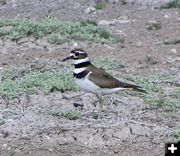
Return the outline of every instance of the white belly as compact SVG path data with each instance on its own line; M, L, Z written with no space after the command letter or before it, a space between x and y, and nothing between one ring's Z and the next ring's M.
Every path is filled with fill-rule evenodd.
M76 84L81 88L79 89L86 91L86 92L90 92L98 95L104 95L111 94L117 92L121 90L124 90L124 88L111 88L113 89L107 88L100 88L100 87L96 85L88 79L87 78L83 79L79 79L75 78L75 79Z
M75 81L76 83L80 88L81 89L87 92L93 92L91 93L99 92L97 91L101 88L99 87L90 81L88 81L90 80L86 78L82 79L79 79L75 78Z

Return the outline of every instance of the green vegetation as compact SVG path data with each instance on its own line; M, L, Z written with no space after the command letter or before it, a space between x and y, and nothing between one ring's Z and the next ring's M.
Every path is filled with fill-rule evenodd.
M148 23L146 29L147 27L147 30L151 31L155 31L161 29L161 24L155 21L150 22Z
M101 58L98 58L93 60L93 65L94 63L97 67L102 68L106 70L111 70L120 68L124 68L124 65L120 64L118 60L114 58L110 57L105 57Z
M19 96L22 93L26 92L30 94L34 93L38 90L42 90L45 94L47 94L56 90L63 92L69 90L78 90L78 88L74 83L71 72L67 72L65 73L58 71L56 71L56 69L51 70L52 67L46 67L43 63L43 65L34 69L5 69L2 74L2 78L0 81L0 94L5 96L9 99ZM119 64L119 63L116 59L112 58L101 58L103 59L98 59L94 60L94 62L97 66L105 68L107 70L111 70L119 68L124 66Z
M2 118L4 117L0 117L0 126L4 124L5 122L6 121Z
M104 3L96 3L95 8L98 10L104 9L106 6L106 4Z
M147 64L151 64L152 65L157 63L157 62L152 56L148 55L146 55L144 59L144 60Z
M171 45L180 44L180 38L177 38L173 39L168 39L164 41L164 44L167 45Z
M145 103L152 107L160 108L161 107L166 109L167 110L171 111L175 111L179 109L180 107L180 87L174 85L174 89L175 88L172 92L165 92L165 90L157 83L164 82L173 83L172 77L162 74L156 74L158 75L154 75L147 77L136 75L130 75L126 78L133 81L142 86L146 90L148 94L144 94L143 96Z
M16 154L16 152L14 151L10 151L10 152L9 156L15 156Z
M146 77L139 75L133 75L131 74L127 76L126 79L132 81L136 82L136 83L141 85L141 87L142 85L144 89L150 94L157 92L159 92L161 89L162 88L157 85L153 84L153 79L150 77Z
M175 131L174 135L173 135L176 140L176 141L180 141L180 127Z
M5 96L10 99L14 97L19 96L20 94L25 92L30 94L34 93L38 90L42 90L46 94L47 94L56 90L63 92L69 90L73 90L77 91L78 87L74 83L71 72L67 72L63 73L62 71L57 71L55 67L42 67L44 68L27 69L23 71L19 69L10 69L6 70L1 74L0 87L0 94ZM121 74L120 78L124 78L128 80L133 81L137 84L141 85L145 89L148 94L144 94L136 92L129 92L132 94L143 97L146 104L151 107L156 108L164 108L170 111L177 111L180 107L180 84L176 83L171 75L159 74L149 76L131 75L127 75ZM96 59L92 62L99 67L102 67L111 72L116 69L122 68L125 66L121 65L115 58L104 57L106 58ZM167 84L171 85L171 90L165 90L168 88L162 86ZM60 116L70 116L69 119L73 113L66 113Z
M176 8L180 8L180 0L173 0L171 1L166 4L161 6L160 9L165 9Z
M52 116L63 117L68 119L69 120L76 120L82 118L82 114L80 112L74 111L68 111L64 112L55 112L51 113Z
M114 43L118 41L112 34L112 33L104 28L97 26L96 22L92 21L70 22L63 22L53 19L47 18L39 22L25 19L26 20L0 20L0 36L1 38L5 38L13 40L17 40L24 37L32 36L37 39L46 36L49 43L54 44L61 44L72 39L86 41L104 43Z
M36 91L35 90L39 89L43 90L45 94L47 94L55 90L62 91L62 92L68 90L77 90L77 88L74 84L73 80L72 79L72 74L68 72L69 73L59 73L51 71L42 71L44 72L36 71L31 71L27 73L25 73L19 77L16 77L15 74L16 71L10 70L5 70L1 81L0 82L0 93L10 99L15 97L19 95L24 92L32 93Z

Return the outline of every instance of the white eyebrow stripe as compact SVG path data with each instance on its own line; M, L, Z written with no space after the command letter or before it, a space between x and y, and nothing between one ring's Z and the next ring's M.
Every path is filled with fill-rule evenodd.
M84 54L86 52L82 51L74 51L79 53L81 54Z
M88 62L89 60L89 58L87 56L86 58L75 60L74 61L75 66L77 64L79 64L84 62Z
M75 68L73 72L76 74L80 73L86 70L86 68L84 67L80 68Z

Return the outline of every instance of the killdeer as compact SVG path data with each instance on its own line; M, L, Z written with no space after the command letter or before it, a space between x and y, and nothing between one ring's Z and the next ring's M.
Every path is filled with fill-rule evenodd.
M101 110L102 112L103 103L102 96L105 95L114 93L118 92L122 90L131 89L136 91L145 92L140 86L128 83L122 82L119 80L115 78L104 70L104 69L94 66L90 61L88 57L88 55L84 50L80 48L76 48L71 51L69 56L63 59L62 61L66 61L71 59L74 60L74 68L73 75L76 83L80 88L82 90L87 92L94 93L97 97L99 101Z

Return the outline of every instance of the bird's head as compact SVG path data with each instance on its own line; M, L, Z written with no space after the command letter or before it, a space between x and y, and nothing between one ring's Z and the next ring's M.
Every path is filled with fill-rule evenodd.
M72 59L73 60L77 60L84 59L88 57L87 53L82 49L81 48L78 48L71 50L70 55L62 60L62 61L66 61Z

